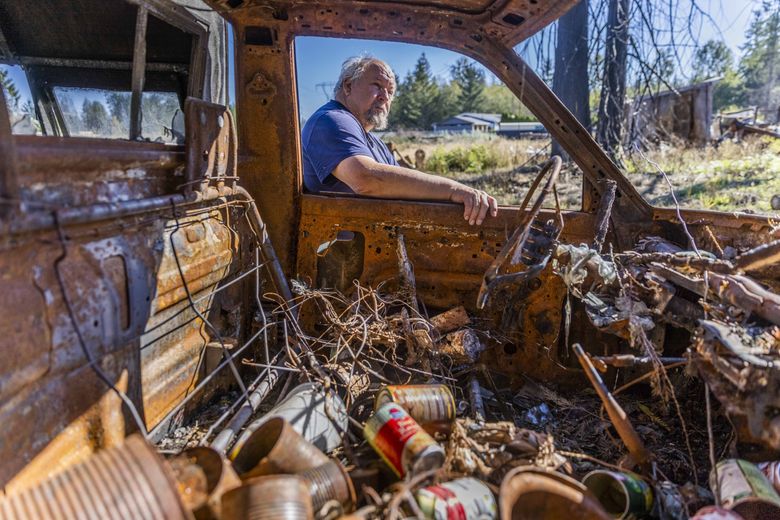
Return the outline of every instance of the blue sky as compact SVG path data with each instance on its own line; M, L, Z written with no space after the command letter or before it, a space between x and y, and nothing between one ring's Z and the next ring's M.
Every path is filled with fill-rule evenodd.
M345 59L365 52L381 58L388 62L402 80L411 69L421 53L425 52L434 74L443 78L448 78L450 68L460 56L455 53L433 47L367 40L324 38L297 38L296 46L299 98L301 117L306 118L327 99L318 84L335 82L341 65ZM703 42L709 39L722 37L737 56L744 39L744 33L750 20L753 7L760 5L760 0L699 0L699 5L710 14L714 23L704 23L699 27L692 27L691 32ZM23 72L17 67L11 67L11 77L25 94L28 90ZM233 72L231 63L230 76L230 90L234 92ZM332 91L332 86L326 86L327 91ZM231 101L236 98L231 93ZM231 47L229 57L233 55Z
M365 52L385 60L402 80L414 66L421 53L425 52L433 73L443 79L448 79L450 67L461 55L434 47L365 40L308 37L296 39L296 59L298 75L299 106L303 120L327 100L318 84L335 82L342 62L348 58ZM738 57L740 53L739 48L744 40L744 33L750 20L753 7L760 4L760 0L699 0L699 5L710 14L714 23L704 23L699 27L692 27L691 32L698 36L702 43L712 38L723 39ZM681 15L687 12L684 0L681 3Z

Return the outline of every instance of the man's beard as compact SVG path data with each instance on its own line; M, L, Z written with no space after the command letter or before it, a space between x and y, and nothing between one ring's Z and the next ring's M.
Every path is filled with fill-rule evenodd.
M373 126L373 130L383 130L387 128L388 124L388 113L381 109L371 109L368 114L367 121Z

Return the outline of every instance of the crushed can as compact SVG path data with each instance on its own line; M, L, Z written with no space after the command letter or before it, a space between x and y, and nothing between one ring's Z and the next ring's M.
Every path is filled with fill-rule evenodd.
M602 470L596 470L589 473L584 477L582 482L597 499L604 509L608 513L614 518L624 519L643 518L649 515L653 506L653 494L651 486L636 474Z
M389 402L379 407L366 423L363 432L366 439L373 448L399 477L403 478L407 475L414 475L432 469L441 467L445 459L444 449L399 405L393 402Z
M462 478L453 481L423 488L416 492L415 497L419 507L427 520L485 520L497 518L497 505L491 490L482 482L473 478Z
M417 422L430 434L438 433L449 434L456 416L456 407L454 398L450 390L446 385L436 384L429 385L388 385L378 392L375 399L374 410L386 403L393 402L402 406L416 422Z

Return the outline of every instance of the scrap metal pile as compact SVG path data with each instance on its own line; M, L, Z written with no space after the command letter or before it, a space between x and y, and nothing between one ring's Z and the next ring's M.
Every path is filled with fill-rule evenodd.
M141 436L130 436L122 447L108 449L35 488L0 501L0 516L18 519L49 497L63 498L57 507L102 511L100 518L215 518L219 519L396 518L779 518L780 465L766 458L780 449L778 373L780 337L780 296L752 276L780 257L780 241L741 255L684 250L660 238L646 237L629 252L602 254L588 247L556 244L550 253L550 269L566 283L570 310L579 302L593 327L617 338L622 351L591 356L578 343L569 346L595 391L564 392L551 383L530 380L520 387L507 385L501 369L479 362L497 331L480 330L481 321L458 306L427 319L415 294L413 272L399 234L399 288L391 293L356 284L351 295L294 284L295 298L280 305L272 317L258 317L258 330L281 339L282 350L260 352L242 362L268 376L247 387L243 406L233 403L222 417L233 415L226 427L192 428L184 444L163 440L166 461ZM601 377L614 381L617 368L632 374L627 383L611 392ZM673 330L687 341L664 342ZM60 511L37 509L45 517L60 517ZM769 462L760 468L740 458ZM664 352L664 345L677 344L675 352ZM722 405L709 401L710 390Z

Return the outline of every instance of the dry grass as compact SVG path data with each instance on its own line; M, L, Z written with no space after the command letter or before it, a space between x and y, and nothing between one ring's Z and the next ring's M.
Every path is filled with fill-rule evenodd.
M497 198L500 204L509 205L519 204L531 183L549 156L550 139L509 139L490 134L466 134L429 137L416 134L388 135L385 139L394 143L403 156L410 158L413 164L416 150L423 150L426 159L422 170L445 176L486 191ZM562 208L577 209L581 206L581 174L575 166L563 171L557 187ZM555 206L551 197L545 205L550 208Z
M680 205L689 208L777 214L771 207L772 196L780 195L780 141L769 138L749 138L739 143L727 141L718 146L694 147L667 144L639 153L634 151L625 155L623 172L642 195L653 205L667 207L674 205L668 185L651 161L657 164L668 176ZM384 137L396 145L401 153L414 161L415 151L422 150L426 158L423 170L442 175L488 191L503 204L519 204L536 174L549 155L549 139L508 139L489 134L434 136L422 134L397 134ZM581 203L581 171L571 163L564 171L557 185L563 208L578 209ZM554 201L548 200L545 206L552 207Z

